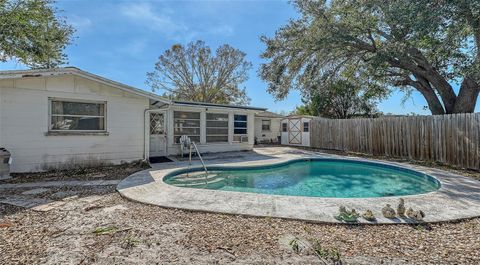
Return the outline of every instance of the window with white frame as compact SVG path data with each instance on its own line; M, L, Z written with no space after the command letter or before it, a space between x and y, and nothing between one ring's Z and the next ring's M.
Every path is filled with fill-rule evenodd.
M309 122L304 122L303 125L303 131L305 132L309 132Z
M50 99L49 124L49 131L78 131L82 132L84 131L101 132L106 130L106 102L81 101L73 100Z
M200 112L192 112L174 111L174 142L179 144L181 135L187 135L192 141L196 142L200 142Z
M262 120L262 131L267 131L267 132L271 130L271 120Z
M228 142L228 114L222 113L206 113L206 141L210 143L219 142Z
M248 138L247 131L247 115L234 115L234 132L233 141L236 142L244 142Z

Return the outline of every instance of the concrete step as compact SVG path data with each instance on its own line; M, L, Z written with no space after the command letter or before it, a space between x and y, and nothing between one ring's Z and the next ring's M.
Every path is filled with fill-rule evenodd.
M207 185L216 184L221 182L225 180L224 178L220 177L206 182L204 180L203 182L201 181L190 183L176 183L175 186L184 187L201 187Z
M172 180L182 182L194 181L198 180L203 181L208 181L212 179L214 179L219 175L215 174L210 174L210 172L206 178L204 171L203 174L196 174L188 173L188 176L185 172L185 174L178 175L173 177ZM198 172L194 172L192 173L196 173Z

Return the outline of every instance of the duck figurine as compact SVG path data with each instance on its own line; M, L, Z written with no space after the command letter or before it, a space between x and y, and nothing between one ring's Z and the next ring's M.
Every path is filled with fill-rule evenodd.
M409 218L414 220L418 222L422 222L425 216L425 214L424 212L420 210L416 210L416 211L411 208L409 208L406 213Z
M375 221L376 219L372 211L370 210L366 210L362 215L363 218L368 221Z
M391 206L390 204L385 204L387 205L383 208L382 209L382 213L385 218L389 218L391 219L396 217L396 215L395 211Z
M397 207L397 215L400 216L405 216L406 209L405 206L404 199L402 198L399 199L400 201Z

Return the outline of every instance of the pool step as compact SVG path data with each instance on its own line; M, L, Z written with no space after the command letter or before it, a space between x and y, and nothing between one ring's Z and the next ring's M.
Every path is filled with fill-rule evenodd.
M175 183L175 186L184 187L194 187L198 186L199 187L207 185L216 184L224 181L225 179L222 177L218 177L220 178L215 178L207 181L206 182L204 177L202 182L201 180L195 182L189 183Z
M209 174L206 177L204 172L192 172L187 174L187 173L176 176L171 179L176 181L183 182L194 181L198 180L203 181L208 181L212 179L214 179L219 175L215 174Z

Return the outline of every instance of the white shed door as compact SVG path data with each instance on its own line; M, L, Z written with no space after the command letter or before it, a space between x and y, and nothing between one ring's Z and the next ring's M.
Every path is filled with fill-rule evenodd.
M149 152L150 157L165 156L166 154L166 148L165 125L165 112L151 112L150 115L150 154Z
M293 119L288 119L288 134L289 144L302 144L302 129L301 131L302 122L301 118L291 118Z

